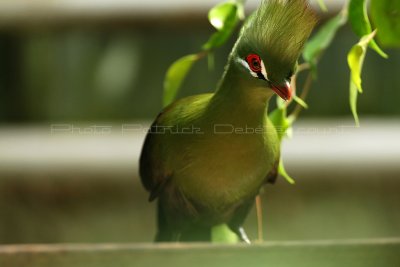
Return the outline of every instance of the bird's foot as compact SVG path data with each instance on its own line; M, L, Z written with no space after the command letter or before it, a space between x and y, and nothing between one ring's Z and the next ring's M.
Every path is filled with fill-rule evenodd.
M240 239L247 244L251 244L251 242L246 233L243 227L239 227L236 232Z

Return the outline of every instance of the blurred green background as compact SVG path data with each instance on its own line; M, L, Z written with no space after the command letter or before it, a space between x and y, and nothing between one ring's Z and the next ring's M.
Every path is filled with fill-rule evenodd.
M90 13L90 9L78 9L76 17L60 8L54 14L33 10L33 16L21 14L13 18L8 8L0 12L0 244L21 243L88 242L143 242L152 240L155 230L155 205L147 203L147 196L139 182L137 174L137 160L144 134L139 132L121 136L120 125L142 122L147 126L161 109L163 76L171 62L184 55L198 51L213 30L206 17L207 10L218 1L207 1L201 8L185 3L185 9L173 8L163 10L168 4L150 5L147 10L137 1L132 1L129 8ZM296 186L289 185L281 178L275 186L267 188L264 197L265 239L270 240L289 240L363 238L400 236L400 193L399 140L396 136L400 123L400 50L387 49L390 58L385 60L372 51L368 53L363 71L364 93L359 98L359 112L362 122L369 126L365 131L352 130L352 138L346 139L346 132L327 134L326 128L352 125L348 103L349 72L346 61L347 52L358 39L348 28L343 28L320 62L317 80L314 84L308 102L310 109L303 112L297 129L322 129L299 139L294 138L285 150L284 156L288 156L287 168L298 181ZM180 97L214 90L234 40L228 44L216 52L215 70L208 71L205 59L196 65L185 82ZM87 127L98 124L112 126L113 133L99 137L92 134L66 133L54 136L51 131L52 124L70 124ZM247 229L252 239L257 238L254 210L247 222ZM339 10L333 6L328 14L320 14L323 22ZM354 140L359 142L358 148L351 149ZM312 120L312 124L302 124L301 120L308 121ZM258 1L250 1L250 9ZM180 1L172 1L178 6Z
M161 105L163 79L167 68L177 58L197 51L213 31L203 13L189 19L185 17L154 24L151 19L140 22L106 25L66 25L62 28L51 26L0 30L0 123L36 123L62 121L117 121L131 119L151 119L159 112ZM319 68L318 80L314 84L308 103L312 108L303 113L304 117L349 116L348 87L349 73L346 60L347 52L358 39L348 27L339 31L337 37L322 59ZM397 103L400 96L400 50L388 49L389 59L382 59L373 50L369 51L364 68L363 78L365 93L359 99L359 112L365 116L370 115L399 116L400 107ZM234 40L216 52L215 70L208 71L206 59L196 65L183 86L181 96L213 91L220 76Z

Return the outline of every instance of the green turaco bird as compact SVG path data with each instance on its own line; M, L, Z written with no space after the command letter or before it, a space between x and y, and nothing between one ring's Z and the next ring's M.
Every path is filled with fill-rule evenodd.
M225 225L244 242L250 242L241 226L262 186L275 181L280 154L277 133L267 116L268 101L275 94L288 101L291 97L290 79L294 72L297 61L305 42L309 36L316 21L314 13L310 10L305 0L264 0L258 9L245 23L229 57L224 73L215 93L196 95L178 100L167 107L159 114L146 136L140 160L140 174L143 185L150 192L149 201L158 200L158 230L155 241L206 241L211 239L212 228L219 225Z

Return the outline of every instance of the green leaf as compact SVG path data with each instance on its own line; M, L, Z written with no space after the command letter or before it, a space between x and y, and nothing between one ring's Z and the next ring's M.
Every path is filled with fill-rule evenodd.
M360 93L362 92L362 87L361 82L362 84L361 76L362 68L366 53L368 44L372 41L376 31L375 31L371 33L361 38L361 39L357 44L353 46L348 54L347 59L348 63L351 73L351 79L354 84Z
M319 30L306 44L304 49L303 56L304 60L309 63L312 67L316 67L315 66L321 53L329 46L333 39L338 29L346 23L347 19L347 10L343 9L338 15L331 19L322 26Z
M388 47L400 47L400 0L371 0L371 16L374 26L378 28L377 38L383 46Z
M273 124L277 132L279 141L281 141L285 135L288 128L291 126L289 121L287 118L287 112L286 107L282 108L277 108L274 110L269 114L269 118Z
M281 157L279 162L278 169L278 173L283 177L291 184L295 184L295 180L291 177L290 176L285 169L282 158Z
M362 92L361 79L361 69L363 61L363 56L365 53L366 48L363 47L359 45L354 45L348 54L347 58L349 67L350 67L351 73L351 79L354 84L360 93Z
M361 78L361 74L364 61L367 50L367 47L375 35L376 31L362 37L360 41L355 45L351 49L347 57L348 63L351 73L349 93L349 97L350 107L357 126L359 125L359 120L357 112L357 100L358 92L362 92Z
M276 96L276 99L277 107L282 109L286 107L286 101L284 100L280 97Z
M302 99L296 95L293 95L293 99L294 101L305 109L308 109L308 106L306 102Z
M357 110L357 104L358 90L356 86L352 80L350 82L349 100L350 104L350 108L354 118L356 126L358 127L359 125L359 120Z
M349 21L351 25L354 32L360 37L364 36L372 32L371 24L370 23L367 12L367 0L351 0L349 4ZM383 52L374 40L370 41L370 47L375 50L378 54L384 58L388 57L386 53Z
M220 243L231 244L238 243L239 239L237 235L225 224L221 224L211 228L211 239L213 243Z
M318 0L318 3L320 7L323 12L327 12L328 10L326 5L324 1L325 0Z
M191 68L194 62L196 62L200 57L196 54L192 54L183 57L177 60L170 66L168 70L164 81L164 85L163 104L164 107L170 104L175 98L177 93L178 93L179 89L187 74Z
M277 108L273 111L270 113L269 118L273 124L277 132L279 141L281 145L283 137L291 134L291 125L293 121L287 118L287 112L286 107L282 108ZM280 158L278 169L278 173L286 179L290 184L294 184L295 182L287 173L284 167L282 158Z
M208 16L210 23L218 30L222 30L225 26L227 21L232 13L236 14L237 8L236 4L232 2L224 2L226 3L221 3L215 6L209 11Z
M237 6L237 13L238 17L240 20L244 20L245 18L244 4L246 0L236 0L235 2Z
M214 24L218 25L218 31L213 34L206 43L202 47L203 50L208 50L216 48L224 44L227 40L232 34L239 20L238 13L238 5L233 3L228 2L224 4L229 4L229 8L223 8L226 13L223 18L223 22L216 22L217 20L216 18ZM222 17L218 18L221 19Z
M351 25L353 30L357 35L362 36L371 32L372 30L368 17L367 10L367 1L365 0L351 0L349 4L349 21Z

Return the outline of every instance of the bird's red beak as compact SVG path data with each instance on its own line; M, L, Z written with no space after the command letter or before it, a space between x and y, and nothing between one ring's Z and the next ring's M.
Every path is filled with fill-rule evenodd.
M292 93L291 87L289 82L287 81L282 85L272 85L272 90L283 99L283 100L288 101L291 99Z

